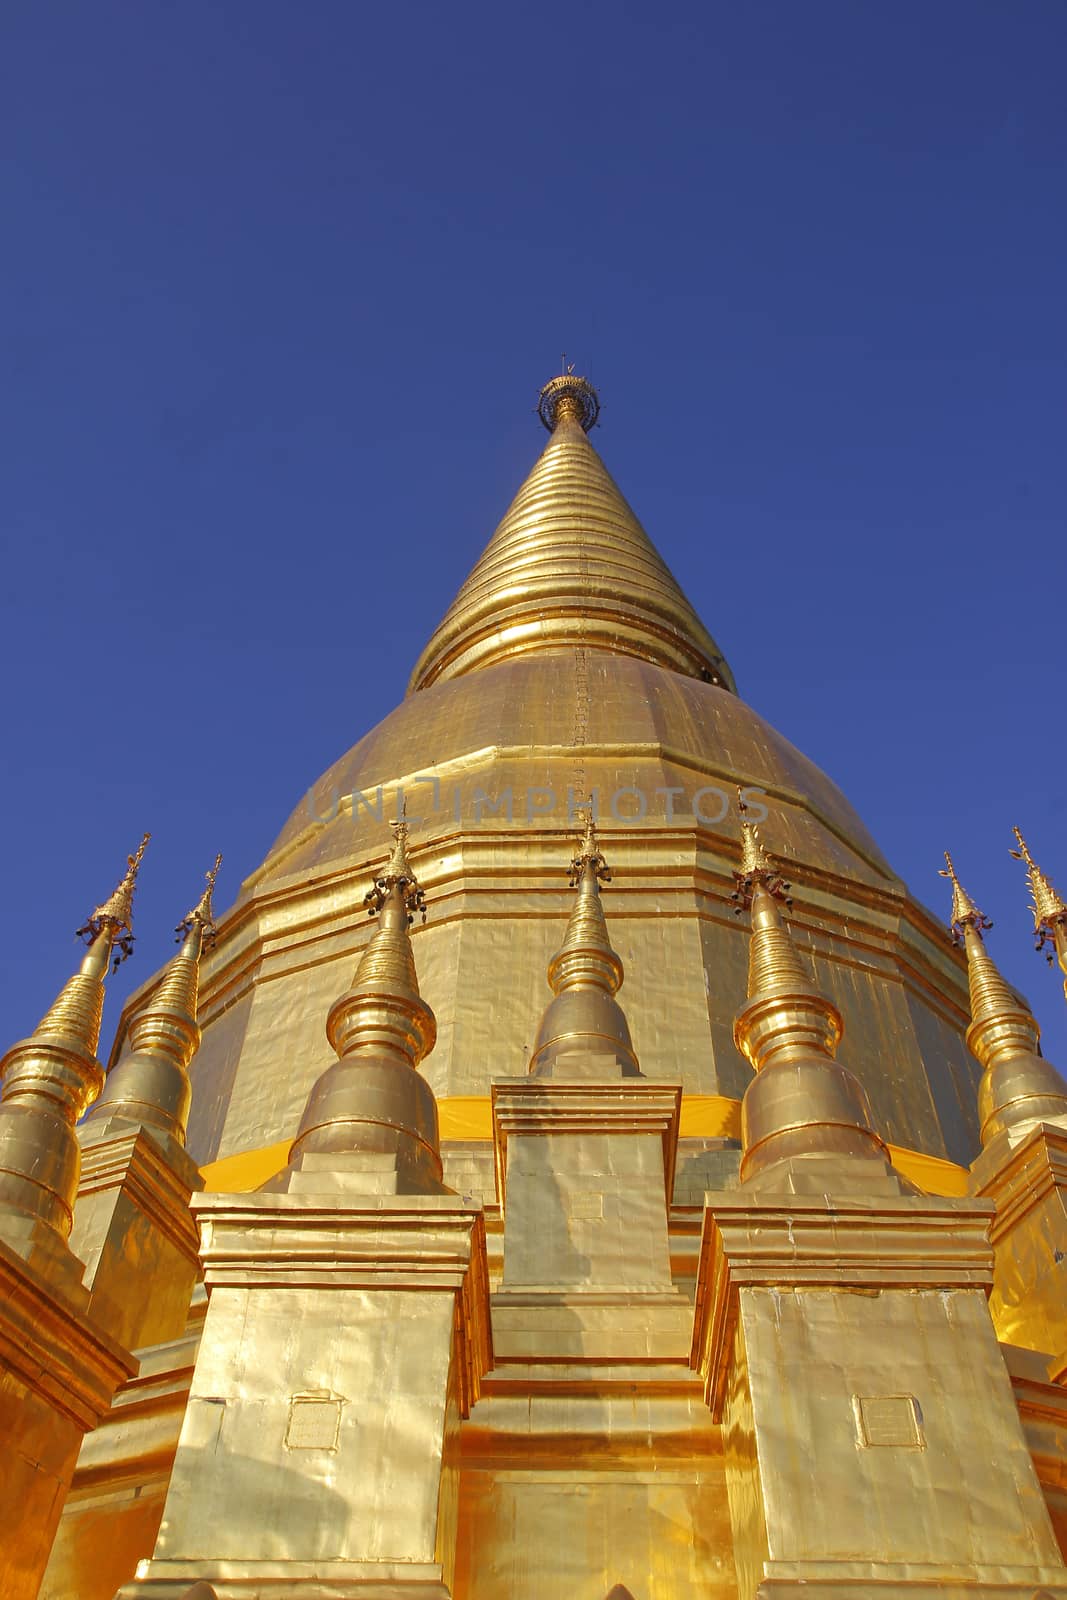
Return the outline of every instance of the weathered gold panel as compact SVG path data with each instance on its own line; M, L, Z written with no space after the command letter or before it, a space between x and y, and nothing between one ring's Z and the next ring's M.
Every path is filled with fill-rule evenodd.
M451 1346L452 1303L449 1297L307 1289L269 1297L256 1290L216 1288L212 1299L154 1561L327 1561L349 1559L433 1561L436 1545L438 1479L428 1466L440 1455ZM329 1448L300 1449L297 1461L289 1432L293 1398L313 1388L327 1391L341 1399L337 1443Z
M994 1281L989 1310L1001 1341L1061 1358L1067 1351L1067 1129L1043 1124L1034 1128L1013 1150L1000 1142L983 1153L973 1167L974 1192L995 1202L998 1211L991 1232L995 1260Z
M599 1470L578 1460L561 1470L464 1471L460 1507L460 1541L454 1600L545 1600L546 1596L574 1596L605 1600L617 1585L638 1600L736 1600L728 1513L721 1461L690 1468L676 1463L646 1470Z
M988 1569L1059 1567L1059 1557L980 1291L861 1294L812 1289L797 1293L752 1288L741 1293L768 1532L768 1555L775 1568L811 1564L827 1576L862 1576L849 1568L874 1559L899 1570L911 1565ZM923 1423L924 1448L857 1448L852 1396L914 1394ZM805 1467L811 1458L821 1463L817 1475Z

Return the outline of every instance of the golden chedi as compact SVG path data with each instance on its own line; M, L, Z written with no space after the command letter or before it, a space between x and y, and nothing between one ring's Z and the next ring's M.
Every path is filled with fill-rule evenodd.
M857 1063L894 1055L893 1075L873 1071L863 1084L879 1124L895 1144L965 1163L974 1147L976 1069L963 1040L966 994L959 965L945 950L942 928L887 865L868 831L833 783L738 697L730 668L592 445L597 400L584 380L565 374L548 385L540 406L548 443L420 657L402 703L306 789L266 860L248 878L221 928L200 1009L204 1038L194 1065L188 1149L201 1164L279 1145L292 1135L317 1074L318 1019L343 989L361 943L344 912L351 895L389 855L388 819L405 798L423 886L440 913L417 935L423 995L437 1017L438 1041L424 1071L442 1106L488 1096L492 1076L533 1055L542 977L567 912L557 864L585 804L592 802L615 869L613 944L627 966L626 1008L633 1049L646 1075L682 1082L688 1094L740 1101L751 1071L734 1044L733 1018L748 956L730 901L739 835L734 789L745 788L771 848L791 860L798 915L814 932L820 988L847 1017ZM130 1047L120 1026L117 1055Z
M83 1122L61 1188L86 1268L85 1303L135 1348L140 1367L82 1449L62 1518L40 1600L540 1600L547 1593L597 1600L978 1600L1067 1600L1067 1337L1064 1085L1039 1052L1036 1022L991 966L980 913L955 884L959 950L894 872L835 785L740 699L730 667L592 445L600 399L586 379L564 370L539 395L546 445L429 640L412 640L413 673L401 704L315 780L211 937L210 899L188 918L182 950L124 1008L97 1112ZM1062 959L1067 912L1020 837L1039 939ZM89 987L79 1046L56 1051L80 1107L99 1089ZM40 1239L42 1198L14 1184L24 1237Z

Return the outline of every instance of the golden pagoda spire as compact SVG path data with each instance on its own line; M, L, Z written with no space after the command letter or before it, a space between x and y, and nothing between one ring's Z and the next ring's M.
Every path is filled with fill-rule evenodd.
M591 807L584 835L569 868L569 883L577 893L562 945L549 962L547 974L554 996L543 1014L528 1067L534 1076L618 1076L641 1076L624 1012L614 997L623 982L624 966L611 945L600 894L600 884L610 882L611 874L598 841Z
M108 1076L103 1091L85 1127L90 1139L114 1119L155 1129L184 1147L191 1092L188 1070L201 1040L198 1019L199 966L204 944L214 936L213 893L222 858L220 853L207 873L204 893L175 929L182 946L142 1008L132 1017L129 1026L130 1053L122 1057Z
M1054 1067L1038 1054L1040 1028L1024 1000L1007 984L984 946L983 933L993 925L959 881L950 853L945 851L946 866L940 875L950 880L953 892L950 931L953 941L966 950L972 1021L966 1035L968 1047L984 1069L978 1093L981 1142L985 1146L1002 1133L1012 1144L1039 1122L1067 1118L1067 1086Z
M3 1097L0 1107L0 1235L30 1256L40 1253L57 1265L72 1261L65 1243L70 1234L80 1171L80 1151L73 1127L100 1092L104 1074L97 1057L106 978L114 947L119 949L116 966L132 949L132 900L137 874L149 836L145 834L118 887L93 913L78 933L90 943L79 970L72 976L31 1035L11 1047L0 1061Z
M788 884L766 850L738 792L742 858L735 876L735 901L752 912L747 1001L734 1019L734 1042L757 1074L742 1102L742 1182L759 1178L766 1188L781 1182L794 1189L803 1185L802 1173L821 1157L816 1183L855 1186L848 1162L856 1156L879 1162L878 1181L889 1172L887 1148L875 1130L866 1094L858 1080L834 1058L844 1027L838 1008L816 988L783 920L780 904L788 905ZM825 1174L825 1160L843 1163L830 1179ZM860 1182L871 1185L868 1166Z
M132 901L138 873L143 856L151 835L146 831L135 854L128 857L127 870L110 897L95 909L77 935L91 945L105 928L111 927L111 946L117 946L119 952L114 961L115 968L132 953L134 937L132 926Z
M1054 960L1053 951L1065 976L1064 991L1067 997L1067 903L1034 861L1021 831L1016 826L1013 830L1019 848L1010 852L1012 856L1025 862L1031 894L1036 936L1036 948L1040 951L1044 949L1050 966Z
M421 999L409 931L416 912L425 920L425 897L407 858L409 827L403 811L391 827L395 838L388 863L364 898L369 915L379 917L379 926L362 955L352 987L332 1005L327 1021L327 1036L340 1059L368 1049L393 1051L413 1068L431 1051L436 1041L436 1021L430 1007Z
M537 408L550 439L464 585L424 649L410 680L409 693L504 660L543 650L589 647L630 655L733 690L730 669L587 437L599 414L599 399L593 385L569 368L543 386Z
M407 858L408 825L403 812L392 825L394 841L388 864L377 876L364 901L370 915L380 920L360 959L352 986L331 1006L326 1023L327 1037L338 1058L313 1084L281 1184L290 1187L297 1171L305 1188L313 1171L330 1172L365 1173L368 1182L381 1187L384 1160L396 1193L442 1192L436 1104L431 1090L416 1069L437 1041L434 1013L420 995L409 929L417 911L425 918L425 895Z

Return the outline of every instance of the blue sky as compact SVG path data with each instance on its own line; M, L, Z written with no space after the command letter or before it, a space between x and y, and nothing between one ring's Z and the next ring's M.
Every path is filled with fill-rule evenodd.
M28 1031L72 966L71 932L111 885L144 826L154 831L138 901L138 950L111 988L105 1049L123 991L156 968L217 847L226 854L219 900L227 905L310 782L400 699L411 664L544 441L532 405L564 348L602 391L599 449L732 663L743 696L836 779L919 897L944 914L943 847L996 922L989 948L1036 1005L1050 1055L1067 1068L1067 1016L1059 983L1032 951L1021 871L1007 855L1013 821L1067 892L1063 628L1067 233L1063 0L765 4L373 5L37 3L7 10L0 73L3 582L0 597L6 927L0 998L4 1042Z

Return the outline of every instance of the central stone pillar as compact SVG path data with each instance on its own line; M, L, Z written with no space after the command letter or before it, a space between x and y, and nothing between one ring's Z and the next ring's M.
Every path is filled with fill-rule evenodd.
M615 997L623 981L623 964L611 945L599 888L612 879L591 817L569 871L571 887L577 890L561 947L549 961L547 977L553 993L538 1027L527 1077L495 1081L492 1091L498 1193L504 1217L504 1266L500 1290L493 1298L494 1349L500 1361L618 1361L685 1360L689 1341L690 1307L672 1283L668 1228L680 1116L681 1086L647 1081L640 1070L624 1012Z
M498 1080L492 1088L498 1183L504 1215L504 1273L499 1291L493 1297L494 1348L498 1359L684 1359L689 1343L691 1308L672 1283L667 1221L676 1154L681 1086L619 1076L616 1082L556 1079Z

